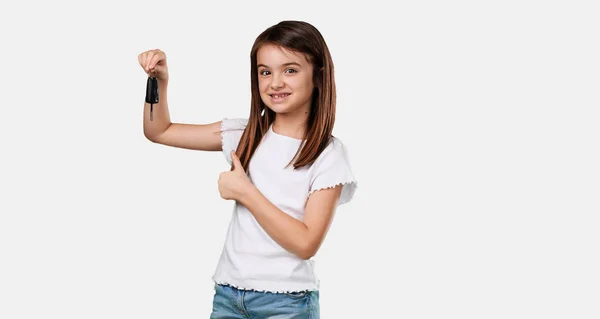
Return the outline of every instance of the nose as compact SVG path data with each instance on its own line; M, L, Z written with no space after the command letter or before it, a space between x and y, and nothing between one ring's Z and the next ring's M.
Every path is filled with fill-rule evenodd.
M280 89L284 85L281 77L283 76L277 74L273 74L272 78L271 76L271 81L270 85L272 89L277 90L275 89Z

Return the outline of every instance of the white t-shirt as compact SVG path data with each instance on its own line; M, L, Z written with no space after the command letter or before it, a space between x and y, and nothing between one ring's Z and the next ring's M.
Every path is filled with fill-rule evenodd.
M303 141L275 133L271 126L251 158L248 169L248 175L251 181L266 198L285 213L301 221L303 220L305 205L309 196L312 192L342 184L342 191L338 206L349 201L353 196L357 187L357 183L352 173L347 152L341 141L334 137L330 143L313 164L293 171L293 164L284 169L294 156ZM267 234L247 208L235 201L232 215L222 253L212 280L220 284L228 284L239 289L276 292L292 292L306 290L319 290L319 280L314 271L314 259L304 260L283 248ZM225 118L222 122L222 152L231 166L232 162L230 152L236 149L248 120L240 118L234 119Z

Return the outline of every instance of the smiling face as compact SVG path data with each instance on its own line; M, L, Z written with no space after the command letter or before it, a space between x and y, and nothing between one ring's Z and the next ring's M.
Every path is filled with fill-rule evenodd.
M270 44L265 44L258 50L257 55L258 84L261 98L265 105L276 113L301 114L309 111L314 87L313 78L313 68L304 55Z

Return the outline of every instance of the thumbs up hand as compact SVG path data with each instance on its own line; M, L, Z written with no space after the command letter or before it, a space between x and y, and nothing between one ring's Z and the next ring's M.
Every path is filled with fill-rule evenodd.
M233 164L233 170L220 173L218 183L220 195L223 199L241 201L241 199L250 188L254 186L248 177L239 159L234 151L232 151L231 156Z

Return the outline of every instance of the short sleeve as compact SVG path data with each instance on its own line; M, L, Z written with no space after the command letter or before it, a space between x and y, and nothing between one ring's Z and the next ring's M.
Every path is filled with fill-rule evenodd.
M317 160L313 163L309 193L308 197L314 192L322 189L331 188L341 184L342 190L340 198L338 202L338 206L350 201L353 197L358 185L351 169L348 152L346 148L340 140L334 137L331 143L321 154Z
M230 165L232 165L231 152L232 150L236 150L244 130L248 123L248 119L240 118L223 118L221 125L222 147L223 154Z

